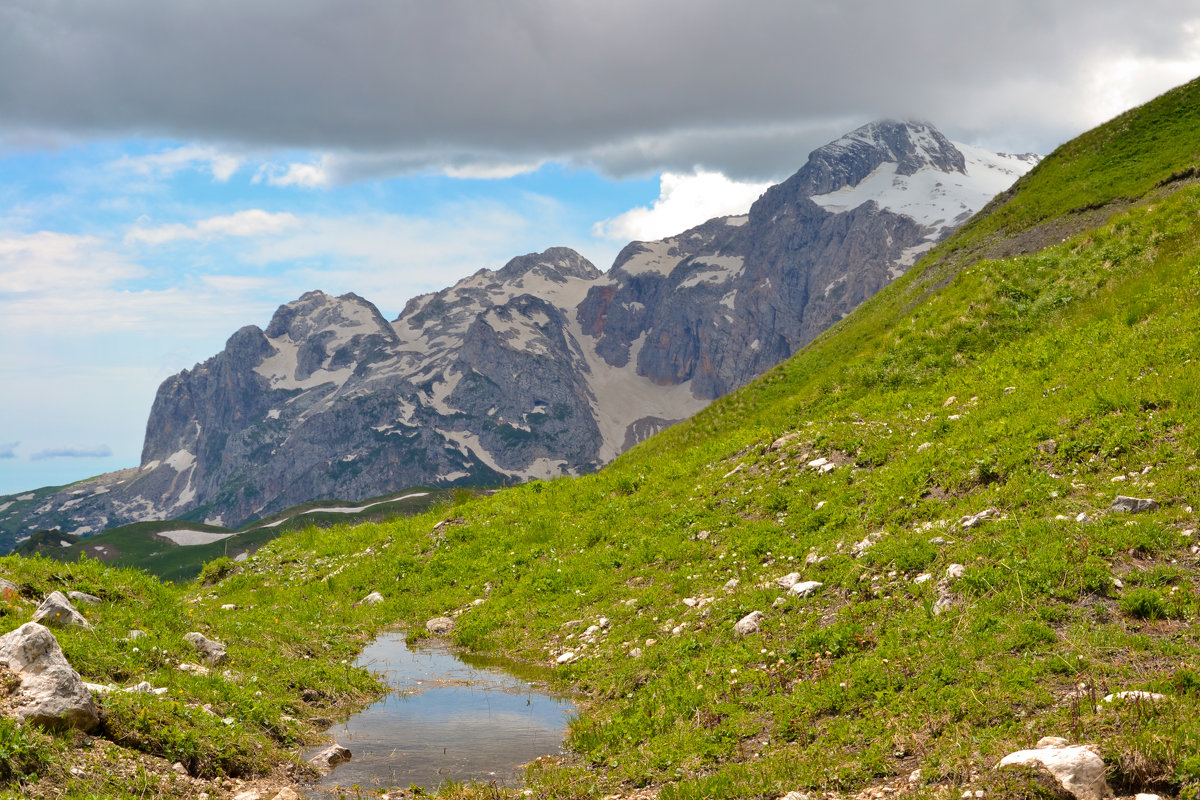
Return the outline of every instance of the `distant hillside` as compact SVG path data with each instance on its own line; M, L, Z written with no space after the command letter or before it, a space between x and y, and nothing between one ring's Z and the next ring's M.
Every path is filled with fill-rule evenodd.
M322 528L380 522L399 516L418 514L439 506L449 506L490 490L418 488L400 493L368 499L360 504L307 503L284 511L238 530L181 521L160 521L133 523L85 538L54 531L41 531L19 545L15 553L24 557L37 554L68 563L86 557L111 565L138 568L163 580L184 581L197 577L205 563L222 557L241 561L268 542L287 532L312 527Z
M417 485L492 485L592 471L636 443L695 412L784 359L910 267L917 258L1037 162L1034 156L998 155L951 142L928 123L889 121L869 124L813 152L795 176L766 192L744 216L718 218L662 241L629 243L606 274L571 249L559 248L515 258L498 271L482 270L443 291L414 298L391 323L357 294L332 297L317 290L279 308L265 329L247 325L233 335L222 353L163 382L152 408L140 466L55 490L0 498L0 540L15 541L32 529L53 527L83 535L131 522L177 518L234 527L302 502L337 496L353 501Z

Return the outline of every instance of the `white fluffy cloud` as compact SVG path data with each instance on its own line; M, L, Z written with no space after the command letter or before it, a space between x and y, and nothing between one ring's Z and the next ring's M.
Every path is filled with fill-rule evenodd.
M116 169L125 170L144 176L158 178L168 178L183 170L197 170L210 172L215 181L226 182L234 175L243 163L243 158L208 146L186 145L151 154L139 156L124 156L111 164Z
M616 240L655 240L676 234L714 217L741 214L746 212L757 198L769 187L770 183L738 182L716 172L698 171L692 174L663 173L660 183L660 196L651 206L635 208L616 217L596 223L594 230L597 235Z
M269 212L259 209L247 209L229 215L217 216L201 220L191 224L174 223L157 226L134 225L126 235L126 242L158 245L183 240L212 240L227 237L256 237L276 235L299 226L301 221L294 215L286 212Z
M34 233L0 236L0 282L5 292L18 298L66 292L81 293L144 276L145 269L114 249L100 237L42 231Z
M311 189L328 187L333 181L328 164L328 157L322 157L314 162L292 162L284 166L272 163L263 164L252 179L254 183L265 182L271 186L282 187L292 186Z

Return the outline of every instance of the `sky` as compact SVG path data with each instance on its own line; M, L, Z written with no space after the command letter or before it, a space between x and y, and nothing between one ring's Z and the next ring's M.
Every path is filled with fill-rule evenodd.
M717 215L743 212L764 188L798 170L811 150L862 124L885 117L929 119L953 140L998 151L1047 153L1075 135L1200 74L1200 4L1175 0L909 0L686 0L213 0L169 3L140 0L0 0L0 495L138 465L147 416L161 381L218 353L228 336L247 323L265 327L277 307L312 289L362 295L392 320L409 298L527 253L565 244L606 270L625 241L665 237Z

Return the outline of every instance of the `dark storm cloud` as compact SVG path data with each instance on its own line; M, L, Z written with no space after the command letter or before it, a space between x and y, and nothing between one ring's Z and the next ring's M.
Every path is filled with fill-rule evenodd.
M126 0L8 0L0 8L0 119L10 131L53 131L84 135L142 135L215 141L237 146L318 148L338 154L347 173L474 161L504 163L562 158L620 172L697 162L734 173L765 174L842 123L889 115L921 116L965 132L984 130L1030 139L1028 146L1043 148L1079 130L1080 91L1101 59L1169 58L1193 45L1196 30L1183 24L1199 14L1174 0L1033 0L938 2L658 0L436 0L213 0L183 3Z

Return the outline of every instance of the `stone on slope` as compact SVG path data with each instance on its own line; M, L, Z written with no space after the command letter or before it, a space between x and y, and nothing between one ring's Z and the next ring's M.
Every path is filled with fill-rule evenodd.
M227 657L226 647L223 643L209 639L199 632L188 632L184 637L198 652L204 661L214 666L223 663Z
M795 584L789 588L789 594L801 598L805 598L815 594L818 589L824 584L818 581L803 581Z
M361 602L365 605L376 605L384 602L384 598L382 594L376 590L365 596Z
M984 521L999 516L999 512L994 508L987 508L979 512L962 517L959 521L959 523L963 529L970 529L976 527Z
M36 622L30 622L0 637L0 664L21 679L16 694L4 703L19 719L50 729L77 728L88 732L99 724L98 711L80 675L70 666L52 632Z
M1109 509L1111 510L1132 513L1140 513L1158 509L1159 505L1155 500L1147 498L1138 498L1129 496L1117 495Z
M744 636L759 632L760 627L760 622L765 616L763 612L756 610L745 616L736 623L734 627L735 633L741 636Z
M431 619L426 622L426 628L429 633L433 635L444 635L450 633L454 628L455 624L453 619L444 616L440 616Z
M789 589L798 582L801 576L799 572L793 572L776 579L775 582L780 589Z
M55 591L45 598L34 614L33 621L44 625L66 627L71 626L89 628L90 624L75 608L62 592Z
M98 605L103 602L101 598L97 596L79 591L71 590L67 595L70 600L76 603L81 603L89 605Z
M1106 769L1103 761L1090 746L1079 745L1071 746L1061 737L1045 737L1037 743L1035 749L1018 751L1005 756L998 764L998 768L1014 765L1040 765L1046 768L1064 788L1079 800L1101 800L1112 795L1106 781Z

